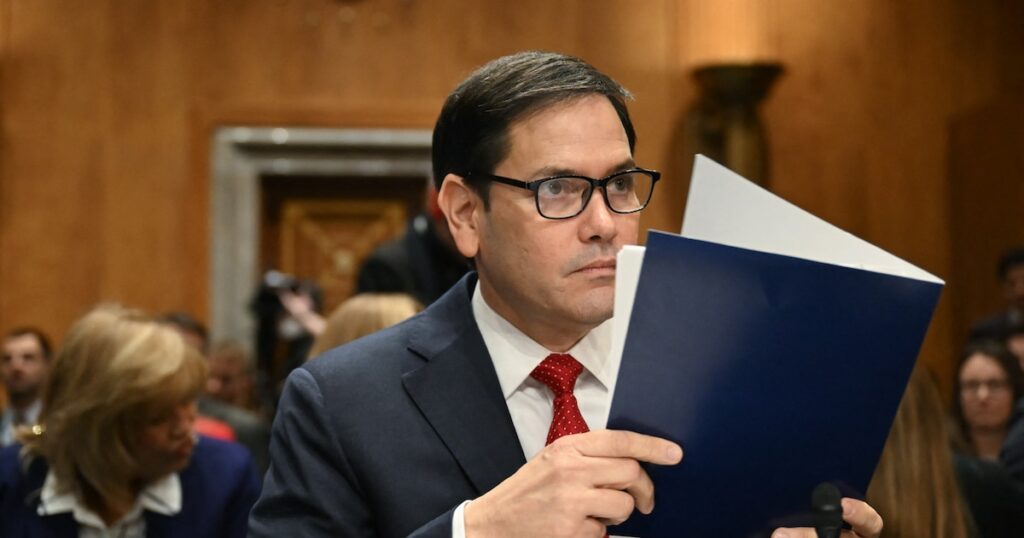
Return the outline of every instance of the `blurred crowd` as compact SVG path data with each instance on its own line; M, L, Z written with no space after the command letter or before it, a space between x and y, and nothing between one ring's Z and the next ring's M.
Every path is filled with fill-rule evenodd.
M31 326L9 329L2 337L3 353L0 369L0 536L246 536L248 513L258 497L269 458L270 430L280 378L271 378L248 351L269 338L254 334L254 346L232 341L211 342L206 326L188 312L175 312L153 315L115 305L101 305L83 315L60 340L62 345L55 351L47 334ZM425 215L416 215L404 237L377 249L360 276L359 292L325 316L320 314L314 286L292 284L260 290L253 309L259 316L259 294L269 292L275 318L269 329L276 332L285 320L298 327L303 355L289 365L290 369L327 350L402 321L420 311L466 272L466 262L453 256ZM422 274L412 274L406 265L419 268Z
M262 474L266 469L278 379L270 379L242 342L211 342L205 326L189 313L173 312L153 316L106 304L87 313L62 338L56 351L49 336L29 326L5 331L0 372L4 398L0 426L0 510L0 536L8 524L21 529L78 529L81 536L143 536L158 529L171 536L185 531L202 536L245 536L247 513L259 494ZM1005 309L976 323L956 364L954 392L944 398L926 367L915 367L867 496L885 519L885 536L1006 537L1024 534L1024 248L1008 251L999 262L998 275L1004 290ZM272 289L280 316L290 319L310 340L302 360L402 321L420 311L468 269L451 254L428 213L415 217L404 237L378 251L369 264L375 273L361 275L361 291L324 316L314 293L304 286L280 286ZM423 267L440 266L440 270L409 274L408 267ZM441 281L426 281L423 275L440 275Z

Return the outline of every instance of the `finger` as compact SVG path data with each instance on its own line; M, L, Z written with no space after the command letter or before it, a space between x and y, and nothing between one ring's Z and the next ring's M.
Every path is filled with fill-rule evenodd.
M848 498L843 498L841 502L843 509L843 518L851 527L856 536L864 538L877 538L881 533L883 525L882 518L871 506L864 502L856 499Z
M623 491L629 495L638 509L645 514L649 513L653 510L654 500L654 486L649 476L637 460L630 458L616 458L608 457L576 456L572 461L576 464L573 469L587 485L596 488ZM553 446L555 450L565 452L574 448L566 445Z
M600 537L604 537L606 534L606 525L597 519L595 518L587 518L582 527L581 532L581 536Z
M775 530L771 536L771 538L817 538L817 533L814 529L808 528L780 528Z
M625 521L633 512L635 506L633 497L629 494L619 490L603 489L598 488L590 491L586 497L587 506L591 507L589 516L596 519L604 525L616 525Z
M672 465L677 463L684 457L681 447L675 443L661 438L620 430L599 430L583 434L563 437L567 442L572 443L583 455L599 457L614 457L629 458L661 465Z
M635 459L627 458L599 458L589 457L586 474L590 484L598 488L623 491L630 496L635 507L645 514L649 514L654 509L654 485L649 476Z
M587 464L586 473L590 484L594 486L623 490L640 481L649 479L638 461L630 458L592 457L586 457Z
M645 471L643 472L641 478L636 482L625 489L634 499L637 508L644 514L649 514L653 511L655 503L654 491L654 487L653 483Z

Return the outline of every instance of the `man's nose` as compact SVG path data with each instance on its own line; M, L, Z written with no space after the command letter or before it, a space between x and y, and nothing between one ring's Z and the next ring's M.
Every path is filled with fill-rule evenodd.
M595 188L586 207L579 217L581 221L580 231L581 237L584 241L601 240L606 240L614 237L616 233L615 218L616 214L609 209L601 189Z

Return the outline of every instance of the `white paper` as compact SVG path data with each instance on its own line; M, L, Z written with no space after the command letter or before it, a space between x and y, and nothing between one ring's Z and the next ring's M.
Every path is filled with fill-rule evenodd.
M613 310L613 320L611 346L611 356L616 359L608 362L608 378L613 380L613 386L609 387L610 393L614 393L614 382L617 378L621 355L624 348L626 335L641 271L645 247L634 245L627 245L620 250L617 256L616 269L615 294Z
M684 237L769 253L785 255L809 260L943 284L941 279L805 211L702 155L696 155L682 231Z

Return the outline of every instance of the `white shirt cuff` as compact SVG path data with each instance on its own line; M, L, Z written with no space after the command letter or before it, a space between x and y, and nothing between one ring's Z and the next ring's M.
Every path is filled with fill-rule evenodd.
M466 538L464 515L464 508L472 501L466 500L458 506L453 514L452 523L452 538Z

